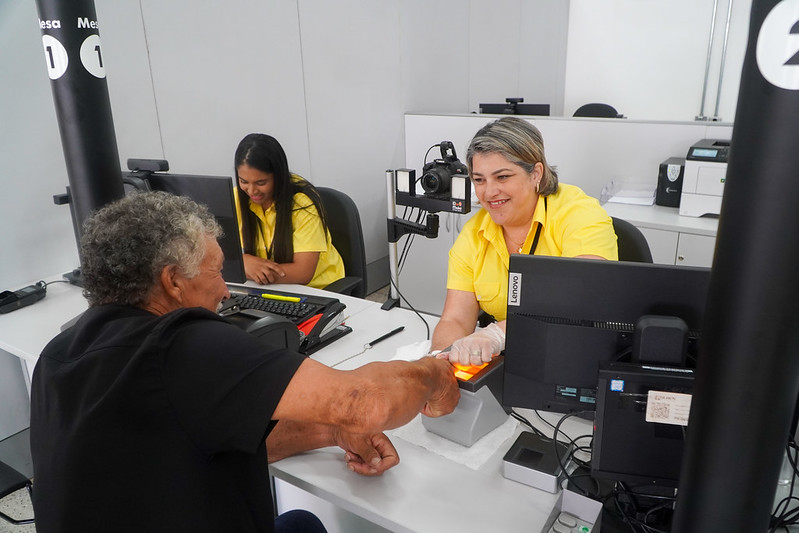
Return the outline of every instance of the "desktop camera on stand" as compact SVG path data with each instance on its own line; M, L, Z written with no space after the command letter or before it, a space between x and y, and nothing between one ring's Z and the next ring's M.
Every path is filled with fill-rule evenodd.
M443 141L438 145L441 157L424 164L421 178L417 179L415 170L404 168L386 171L388 212L387 231L389 246L390 274L391 279L390 296L382 307L385 311L399 305L397 240L405 235L422 235L430 239L438 237L439 221L437 212L469 213L471 209L471 186L466 166L458 159L453 143L449 141ZM401 218L396 216L396 205L408 206L426 213L424 224Z

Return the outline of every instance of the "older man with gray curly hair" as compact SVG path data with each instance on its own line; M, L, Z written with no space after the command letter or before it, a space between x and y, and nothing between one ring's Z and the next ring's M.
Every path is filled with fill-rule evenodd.
M221 230L207 209L185 198L155 192L131 195L98 211L87 222L82 241L82 264L89 310L47 345L37 363L32 382L31 442L34 465L35 488L33 497L38 531L325 531L320 522L311 514L274 517L267 462L313 448L337 445L344 449L347 468L362 475L377 475L399 463L396 450L382 431L403 425L420 412L433 417L452 412L460 397L450 363L429 357L415 362L372 363L351 371L334 370L301 355L267 345L218 316L215 311L229 293L221 274L224 256L216 240Z

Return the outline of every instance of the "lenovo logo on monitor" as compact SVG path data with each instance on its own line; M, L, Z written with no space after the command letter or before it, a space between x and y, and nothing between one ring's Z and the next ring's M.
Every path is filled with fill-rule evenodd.
M508 299L508 306L520 306L522 274L521 273L509 272Z

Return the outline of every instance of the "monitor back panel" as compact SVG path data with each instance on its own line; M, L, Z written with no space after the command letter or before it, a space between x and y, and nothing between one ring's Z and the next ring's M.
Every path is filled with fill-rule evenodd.
M710 279L710 269L639 263L522 255L513 254L510 260L507 329L503 405L566 412L595 409L597 377L600 362L622 360L631 350L635 323L644 315L676 316L682 318L697 336L701 327Z

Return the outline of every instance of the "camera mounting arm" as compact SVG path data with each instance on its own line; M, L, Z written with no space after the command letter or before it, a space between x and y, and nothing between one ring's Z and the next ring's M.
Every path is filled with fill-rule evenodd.
M400 237L407 234L416 234L423 235L428 238L437 238L439 226L438 215L429 212L425 225L405 220L396 216L396 178L394 170L386 170L388 215L387 222L387 235L389 244L390 282L390 295L381 308L385 310L389 310L399 305L399 299L398 282L399 278L397 244ZM411 175L410 181L414 180Z
M388 215L387 226L391 282L390 297L383 305L382 309L390 309L399 304L398 279L399 281L397 242L404 235L420 235L432 239L437 238L439 229L439 218L436 213L440 211L464 214L469 212L471 207L471 189L467 169L457 158L452 141L442 141L439 145L442 158L425 164L421 181L425 194L417 194L416 170L404 168L386 171ZM418 208L427 212L425 224L409 221L396 216L396 205L401 205Z
M389 218L387 227L388 241L391 243L395 243L403 236L407 234L415 234L424 236L431 239L438 237L439 223L439 218L437 214L428 213L426 219L426 224L417 223L396 217Z

